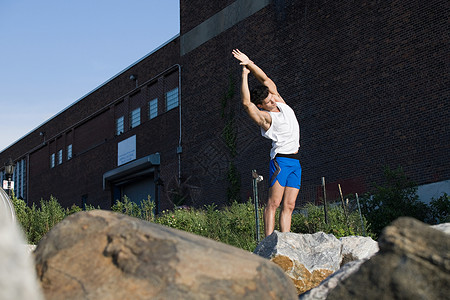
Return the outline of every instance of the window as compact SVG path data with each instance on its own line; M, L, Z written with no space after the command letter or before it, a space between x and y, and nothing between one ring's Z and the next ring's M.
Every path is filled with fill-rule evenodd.
M20 197L19 195L22 193L20 189L21 185L22 174L21 169L22 165L21 162L23 161L18 161L16 164L13 176L13 180L15 181L14 189L14 193Z
M67 160L70 160L72 157L72 144L71 144L67 146Z
M58 152L58 165L62 164L63 160L63 152L61 148Z
M16 165L14 171L13 178L12 178L15 183L14 186L14 192L17 198L26 199L27 185L27 178L26 174L27 170L26 159L23 159L18 161L17 160Z
M52 153L51 156L50 160L50 164L51 168L54 168L55 166L55 153Z
M158 114L158 100L157 98L152 100L149 103L149 119L151 119L155 118Z
M136 127L140 125L140 108L137 108L131 112L130 119L131 128L132 128Z
M120 135L120 134L124 133L124 117L122 116L116 119L116 135Z
M178 106L178 87L166 93L166 111L168 111Z

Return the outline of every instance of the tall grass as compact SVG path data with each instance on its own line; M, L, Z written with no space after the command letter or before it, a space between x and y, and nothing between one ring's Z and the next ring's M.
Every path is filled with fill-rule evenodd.
M361 210L364 215L360 216L355 197L350 194L345 209L339 203L328 205L327 223L325 220L324 207L310 204L294 212L292 216L291 231L297 233L314 233L320 231L333 234L338 238L350 235L361 235L365 234L376 239L382 228L399 216L411 216L432 224L450 221L449 211L450 205L450 196L445 193L437 199L433 199L429 206L418 202L415 185L408 180L401 169L392 171L387 167L386 172L386 183L382 185L377 185L374 193L363 195L361 199ZM228 207L219 208L213 204L198 208L176 208L172 210L166 210L155 216L155 204L149 197L138 204L125 197L121 201L117 200L112 207L113 211L152 222L189 232L250 251L254 250L257 244L256 237L255 207L251 200L245 203L232 202ZM74 204L71 208L62 208L54 196L47 200L41 200L39 207L34 204L30 207L22 200L18 199L13 195L12 199L16 212L17 218L22 226L29 243L35 244L56 224L69 215L83 210ZM263 223L260 218L260 236L263 236ZM84 210L99 209L88 204ZM261 217L263 208L259 208ZM279 219L279 210L275 217Z
M112 207L113 211L155 223L193 233L249 251L254 251L257 245L256 234L255 208L251 200L245 203L234 202L230 205L220 209L214 204L208 205L201 208L176 208L172 210L166 210L155 216L155 204L149 197L138 204L125 197L121 201L117 200ZM34 244L38 243L42 236L56 224L69 215L83 210L75 205L66 209L62 208L56 199L52 196L49 201L41 200L39 208L35 205L28 207L23 200L13 197L13 201L16 211L17 217L25 232L29 243ZM293 214L291 230L297 233L313 233L319 231L333 234L338 238L346 235L361 234L359 216L351 214L349 223L345 221L343 211L338 207L328 209L329 224L325 224L323 216L323 209L310 204L305 207L302 212ZM260 236L263 236L263 223L260 219ZM85 210L97 209L92 206L86 206ZM258 214L262 217L262 207Z
M183 230L250 251L254 250L257 244L256 238L254 205L250 201L246 203L240 203L234 202L230 205L219 210L214 204L206 206L202 209L188 208L181 208L170 211L166 211L156 218L156 223Z
M53 226L61 221L69 214L78 211L78 209L72 208L72 210L62 208L56 199L57 198L51 197L49 201L40 200L40 207L38 207L34 204L29 208L24 201L13 196L12 201L15 208L17 218L22 227L27 239L29 243L36 244Z
M369 236L374 237L370 230L370 226L364 216L362 217L363 221L362 225L359 213L356 211L349 212L344 210L338 203L328 205L327 214L327 222L325 222L325 214L322 206L316 206L310 203L304 206L301 212L293 214L291 227L291 231L299 233L314 233L319 231L332 234L337 238L348 236L357 235L361 236L365 233Z

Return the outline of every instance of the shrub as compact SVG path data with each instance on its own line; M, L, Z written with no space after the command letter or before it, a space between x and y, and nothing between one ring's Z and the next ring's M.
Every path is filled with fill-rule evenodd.
M15 211L16 217L18 221L22 226L23 228L24 223L27 223L28 216L28 212L29 208L25 202L21 199L17 199L14 194L11 197L11 201L15 209Z
M121 201L117 200L112 209L113 211L199 235L252 252L257 247L255 209L251 199L245 203L234 202L230 205L219 210L215 204L206 206L202 209L190 208L179 208L164 211L156 217L154 213L155 206L150 197L139 204L133 202L125 196ZM53 196L47 201L41 200L39 209L35 204L28 208L24 201L14 198L13 202L16 209L16 214L26 233L28 242L35 244L40 240L43 235L66 216L82 210L76 205L64 210ZM346 220L341 207L331 206L329 210L329 224L324 223L323 209L310 204L305 207L305 213L297 213L293 215L291 228L293 232L302 233L313 233L319 231L335 234L338 238L344 235L360 233L359 224L359 217L353 213ZM96 208L88 204L84 210L91 210ZM263 237L263 225L261 221L260 236ZM262 208L259 209L260 216L262 216ZM279 209L276 215L279 216Z
M293 215L291 226L291 231L297 233L310 233L310 234L321 231L330 234L332 234L338 238L351 235L358 235L362 236L364 233L359 212L356 210L346 214L342 206L338 203L327 205L327 219L328 223L325 223L325 215L323 206L316 206L308 202L301 211L294 214ZM366 230L366 235L374 237L374 235L370 232L368 224L365 218L363 216L364 227Z
M256 248L257 243L255 238L256 232L255 230L256 226L255 213L254 206L250 200L245 203L237 203L235 200L231 205L226 207L221 210L212 210L211 207L207 211L207 218L209 231L207 237L226 243L245 250L252 251Z
M200 210L193 208L177 208L173 211L167 210L162 212L155 220L156 223L170 227L189 232L200 235L205 235L206 229L206 216L204 212Z
M34 204L30 207L22 200L17 198L13 195L11 199L15 208L17 219L22 228L25 233L28 243L35 244L56 224L60 222L72 210L66 210L58 203L57 199L51 196L49 201L41 199L40 203L40 207L38 207Z
M152 202L150 196L148 196L147 200L142 200L139 205L137 203L133 202L126 196L124 196L123 201L117 200L115 204L111 208L111 210L120 213L130 216L142 219L148 221L155 221L155 216L154 212L155 206L154 202ZM85 210L90 210L89 208Z
M74 204L70 207L71 208L66 210L66 214L69 215L82 211L82 209L76 205Z
M429 222L432 224L437 224L450 222L450 197L447 193L443 193L443 195L436 199L434 197L430 203Z
M386 166L384 173L386 179L384 185L379 185L375 184L375 191L371 194L365 194L361 199L361 210L366 217L376 235L380 234L383 228L399 217L404 216L409 216L425 222L428 214L428 208L426 204L418 200L416 184L408 180L402 169L392 170Z
M237 247L245 250L252 251L256 248L254 205L249 201L246 203L240 203L234 202L229 206L218 211L216 204L208 205L202 209L188 208L177 208L172 211L168 210L163 212L157 217L155 222L170 227L186 231Z

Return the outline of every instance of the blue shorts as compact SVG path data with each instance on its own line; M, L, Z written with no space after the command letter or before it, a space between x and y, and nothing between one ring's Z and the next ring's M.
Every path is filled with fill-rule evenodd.
M291 187L295 188L300 189L301 181L301 173L302 171L300 163L298 159L289 158L283 157L277 157L270 161L270 188L277 180L281 186L286 187Z

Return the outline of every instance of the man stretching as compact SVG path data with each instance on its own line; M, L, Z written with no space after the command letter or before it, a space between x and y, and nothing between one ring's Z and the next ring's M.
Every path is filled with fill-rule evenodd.
M272 147L270 153L270 178L269 199L264 211L264 223L265 237L273 233L275 225L275 213L283 199L283 204L280 215L280 232L290 232L291 218L301 183L301 168L299 160L299 125L294 112L285 102L278 92L275 83L243 53L236 49L232 53L242 66L241 98L243 106L250 117L261 129L262 136L272 140ZM248 85L248 76L251 72L262 85L257 87L250 92Z

